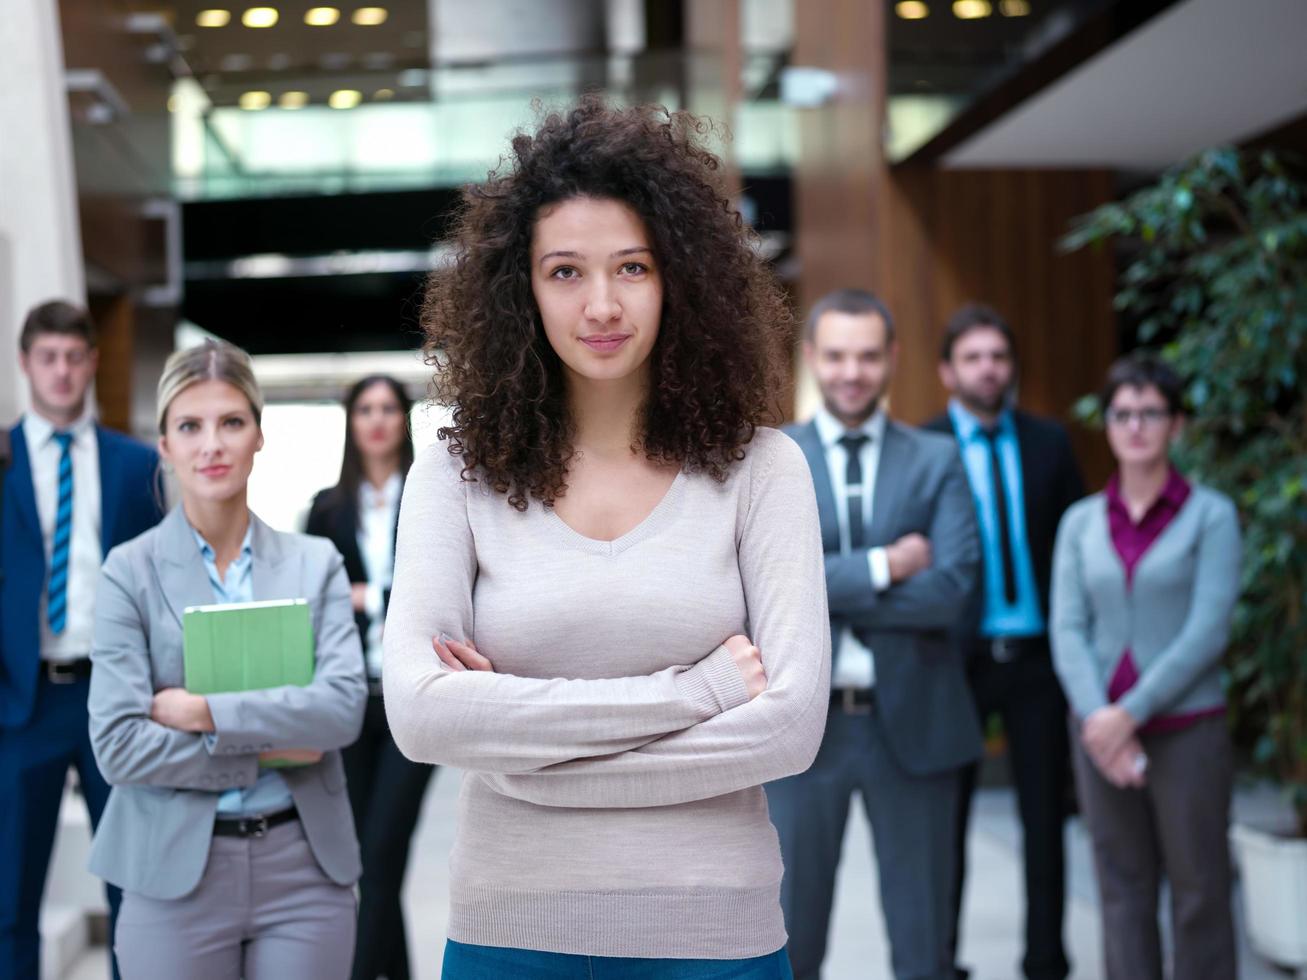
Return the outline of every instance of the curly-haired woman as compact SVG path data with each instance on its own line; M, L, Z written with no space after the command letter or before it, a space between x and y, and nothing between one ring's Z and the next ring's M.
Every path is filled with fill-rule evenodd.
M760 423L768 414L790 328L784 302L713 179L718 161L698 143L704 124L651 107L616 111L592 99L514 139L511 166L467 192L456 231L457 261L428 288L426 326L442 399L454 406L453 423L414 465L404 491L383 665L388 717L398 745L411 758L465 769L453 870L446 980L491 977L789 978L779 894L782 861L760 784L807 768L818 748L828 702L829 637L815 496L798 446Z

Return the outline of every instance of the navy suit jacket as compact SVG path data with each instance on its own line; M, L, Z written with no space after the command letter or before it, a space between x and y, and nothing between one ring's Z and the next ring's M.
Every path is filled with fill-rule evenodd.
M0 515L0 566L4 571L0 592L0 728L15 728L27 725L34 706L40 656L40 605L47 574L45 553L34 490L29 450L20 423L10 430L12 461L4 476L3 509ZM102 556L115 546L133 538L157 524L162 517L158 454L152 449L128 437L97 425L101 504Z
M802 447L813 477L822 534L833 649L837 651L842 631L849 628L874 652L879 723L897 763L910 774L927 775L958 768L980 757L982 744L980 728L961 656L949 637L960 615L964 615L979 585L980 546L971 495L958 451L950 440L891 421L887 424L875 481L872 517L867 533L868 547L887 546L910 531L925 535L932 544L932 567L879 593L873 588L866 548L841 553L837 510L823 447L814 423L786 426L784 431Z

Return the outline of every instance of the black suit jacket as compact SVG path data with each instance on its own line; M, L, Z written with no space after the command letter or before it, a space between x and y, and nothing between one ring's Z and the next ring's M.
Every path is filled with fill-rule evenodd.
M1065 509L1085 495L1084 483L1065 428L1056 422L1018 410L1013 413L1021 459L1023 494L1027 540L1042 610L1047 622L1052 571L1052 560L1057 528ZM957 437L950 415L946 412L928 422L923 428ZM977 627L983 606L975 609L973 627Z
M336 486L319 492L314 499L304 528L307 534L329 538L343 557L347 578L351 584L368 583L366 568L358 545L359 509L357 498L347 498ZM355 612L356 623L365 649L370 618L365 612ZM384 606L388 607L390 592L388 588L383 595ZM396 525L391 535L397 534L398 512L396 507Z

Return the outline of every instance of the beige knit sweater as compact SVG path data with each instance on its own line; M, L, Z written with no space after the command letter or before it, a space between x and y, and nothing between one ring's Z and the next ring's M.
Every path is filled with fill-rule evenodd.
M585 538L537 502L521 513L480 483L460 480L461 462L440 442L418 458L407 480L401 510L393 590L384 635L383 681L389 722L400 749L410 758L465 769L452 867L450 937L461 942L593 955L644 957L743 958L771 953L786 941L778 897L782 866L761 783L807 769L820 743L829 695L829 635L818 519L810 474L798 446L776 430L762 429L724 482L682 472L656 509L633 530L612 542ZM761 650L769 688L752 702L723 641L734 633L747 633ZM451 672L440 663L430 641L440 634L472 639L497 672Z

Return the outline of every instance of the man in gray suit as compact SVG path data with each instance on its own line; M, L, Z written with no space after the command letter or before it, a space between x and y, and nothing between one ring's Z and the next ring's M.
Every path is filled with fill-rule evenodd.
M964 470L951 439L896 424L883 411L897 353L892 317L877 297L859 290L839 290L819 300L807 319L804 352L824 402L812 421L786 430L802 446L814 478L824 543L833 653L831 707L821 750L808 772L768 785L766 793L786 864L781 897L796 980L816 980L824 957L836 870L852 794L859 793L872 828L894 973L898 980L952 980L953 968L949 945L956 811L961 769L981 754L980 730L961 659L948 633L975 598L980 558L974 510Z

